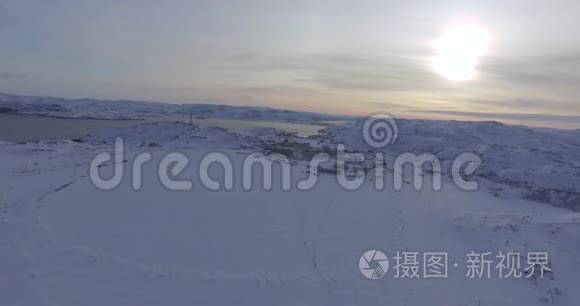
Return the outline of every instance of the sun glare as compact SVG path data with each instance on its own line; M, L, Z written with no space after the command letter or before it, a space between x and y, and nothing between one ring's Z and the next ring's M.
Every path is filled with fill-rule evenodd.
M488 33L482 28L474 25L458 25L446 29L442 35L435 43L438 53L433 59L432 64L436 72L448 80L457 81L463 81L473 79L476 73L479 57L483 55L486 49L489 39Z

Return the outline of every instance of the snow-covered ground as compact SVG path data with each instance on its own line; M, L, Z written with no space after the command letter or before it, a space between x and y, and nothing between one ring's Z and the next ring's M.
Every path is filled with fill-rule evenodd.
M134 101L109 101L90 99L66 99L49 97L21 96L6 94L0 94L0 112L27 114L42 115L63 118L82 118L105 119L141 119L147 117L162 116L176 113L182 107L174 104Z
M491 121L485 122L436 121L399 119L397 122L399 133L397 141L380 151L393 158L403 153L410 152L418 155L425 153L434 154L443 164L443 170L449 172L450 162L461 153L470 152L479 156L482 162L475 174L479 180L491 182L495 194L501 197L522 197L532 200L580 211L580 131L574 130L540 129L521 126L513 126ZM332 143L344 143L353 150L372 150L361 137L362 119L354 126L332 126L327 129Z
M0 113L12 113L41 115L62 118L118 119L127 119L136 120L155 117L174 116L189 119L190 114L195 119L223 119L254 120L299 123L320 123L325 121L350 120L352 116L345 116L283 110L264 107L216 105L212 104L189 104L183 105L155 102L131 101L113 101L90 99L66 99L50 97L24 96L5 94L0 93Z
M482 156L482 164L474 178L482 183L479 191L461 191L446 177L441 192L426 188L416 192L409 185L397 192L388 182L384 190L375 190L370 172L360 190L346 192L331 173L319 172L317 185L309 191L283 191L275 179L273 191L256 187L249 192L241 187L242 159L255 152L283 152L289 156L294 182L309 175L306 156L311 152L343 142L350 151L364 152L370 157L374 152L362 142L357 126L334 126L321 136L305 138L268 129L237 133L223 129L162 122L103 130L73 141L57 140L17 144L0 142L0 305L416 305L576 305L580 299L580 216L576 197L579 179L578 139L574 131L538 130L489 122L476 123L400 120L398 142L382 150L389 159L402 152L433 153L445 163L461 152L476 152ZM543 277L499 279L493 266L491 279L467 279L467 254L471 253L542 252L549 254L551 272ZM98 152L112 152L116 136L126 140L124 169L128 173L135 155L151 151L154 160L144 165L143 188L134 192L128 175L116 189L104 192L93 185L88 177L89 162ZM395 279L395 252L448 252L448 279ZM203 187L195 169L208 152L221 152L233 159L235 179L232 191L210 191ZM183 175L193 181L193 191L170 191L159 182L157 164L166 153L178 151L189 156L191 161ZM392 266L384 278L374 280L365 279L359 270L360 255L373 248L386 253ZM110 172L114 166L111 162L101 170ZM534 191L551 198L533 197ZM219 177L219 168L212 173Z

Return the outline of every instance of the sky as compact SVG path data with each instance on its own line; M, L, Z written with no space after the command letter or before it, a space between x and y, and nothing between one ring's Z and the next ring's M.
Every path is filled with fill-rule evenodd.
M260 1L130 0L121 1L99 0L0 0L0 91L5 93L73 98L125 99L186 103L214 103L240 105L255 105L330 113L363 115L378 112L387 112L399 117L468 120L495 120L508 123L563 128L580 128L580 18L580 0L538 1L487 0L483 1L383 1L359 0ZM436 45L446 30L466 21L485 31L489 38L483 53L478 57L475 77L460 81L446 79L433 68L433 60L440 51Z

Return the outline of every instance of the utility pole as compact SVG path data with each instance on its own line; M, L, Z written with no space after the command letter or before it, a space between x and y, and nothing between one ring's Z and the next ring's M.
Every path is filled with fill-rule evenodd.
M184 111L185 113L184 108L184 104L182 104L181 118L181 122L184 123L185 123L184 116Z

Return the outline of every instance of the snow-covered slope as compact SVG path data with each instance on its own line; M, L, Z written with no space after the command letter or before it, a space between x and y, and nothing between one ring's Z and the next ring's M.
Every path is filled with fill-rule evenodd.
M300 123L312 123L324 121L353 119L349 116L344 116L282 110L264 107L216 105L210 104L189 104L181 105L156 102L130 101L113 101L90 99L66 99L49 97L19 96L0 93L0 112L41 115L64 118L122 119L139 119L164 116L184 116L189 119L190 114L195 118L231 119L255 120Z
M275 109L266 107L244 106L213 105L209 104L192 104L190 105L185 105L185 114L191 113L196 118L228 119L251 120L263 120L279 122L301 123L306 124L325 124L325 121L332 121L355 120L354 116L337 115L295 111Z
M397 141L381 150L388 156L395 157L403 153L410 152L418 155L424 153L434 154L443 164L443 170L449 173L450 162L461 153L470 152L480 156L482 163L475 173L481 180L493 183L491 187L497 195L510 196L513 190L505 186L514 187L520 195L531 200L549 203L579 211L580 205L580 132L549 129L538 129L521 126L512 126L494 122L474 122L411 120L399 119L398 123L399 133ZM371 150L362 137L362 119L354 126L335 126L327 128L329 139L334 143L345 143L353 150Z
M176 113L182 107L178 105L162 103L135 101L110 101L91 99L67 99L48 97L22 96L4 94L0 94L0 112L5 112L27 114L41 115L65 118L83 118L106 119L141 119L145 117L162 116Z
M487 187L496 195L506 197L515 196L552 204L580 211L580 131L568 131L552 129L505 125L497 122L473 122L414 120L399 119L397 122L400 130L398 141L383 151L393 158L403 153L409 152L417 154L428 153L434 154L443 162L447 173L450 162L461 153L472 152L481 157L482 163L475 174L480 180L490 182ZM71 100L43 97L29 97L0 94L0 111L75 118L137 119L151 117L167 116L174 119L183 115L186 120L190 114L194 118L234 119L323 124L327 120L355 119L350 117L281 110L261 107L246 107L198 104L180 105L150 102L120 101L104 101L88 99ZM346 144L350 150L366 151L372 149L365 144L361 131L364 119L360 119L355 125L330 125L325 135L316 139L328 145ZM509 189L504 186L514 187Z
M404 189L398 192L389 187L382 191L375 190L370 179L356 192L342 190L333 175L320 172L318 185L310 191L282 191L277 183L270 192L260 188L244 191L236 178L233 191L211 191L202 187L195 169L207 152L219 151L231 157L238 178L243 157L266 144L275 144L290 136L262 129L255 136L235 134L222 129L206 128L175 123L156 123L98 132L76 141L47 141L24 144L0 143L0 305L253 305L513 305L576 305L580 297L577 289L580 279L577 269L580 265L580 216L568 210L525 200L497 198L485 190L471 192L459 191L446 179L442 191ZM552 273L546 278L466 279L466 254L473 252L549 252ZM88 163L97 152L112 151L112 142L118 135L127 139L126 160L131 161L136 154L147 151L153 153L153 160L143 168L144 189L134 192L128 175L114 191L98 190L87 177ZM394 277L394 257L397 252L448 252L450 276L446 279L399 279ZM407 137L417 137L429 148L437 149L442 133L456 141L459 148L472 144L471 137L483 138L488 143L496 124L482 123L475 136L472 129L457 133L445 128L459 123L441 123L441 131L422 131L410 121L401 125L400 146L413 148ZM164 154L176 151L187 154L192 161L183 174L194 181L194 190L187 192L171 192L159 183L156 167ZM383 250L391 260L391 269L384 278L377 280L364 279L358 268L360 256L369 249ZM292 174L297 181L308 174L307 163L293 158ZM334 136L355 145L356 137L342 130ZM321 139L293 139L316 144ZM131 163L126 161L123 169L130 171ZM110 162L103 170L112 169Z

